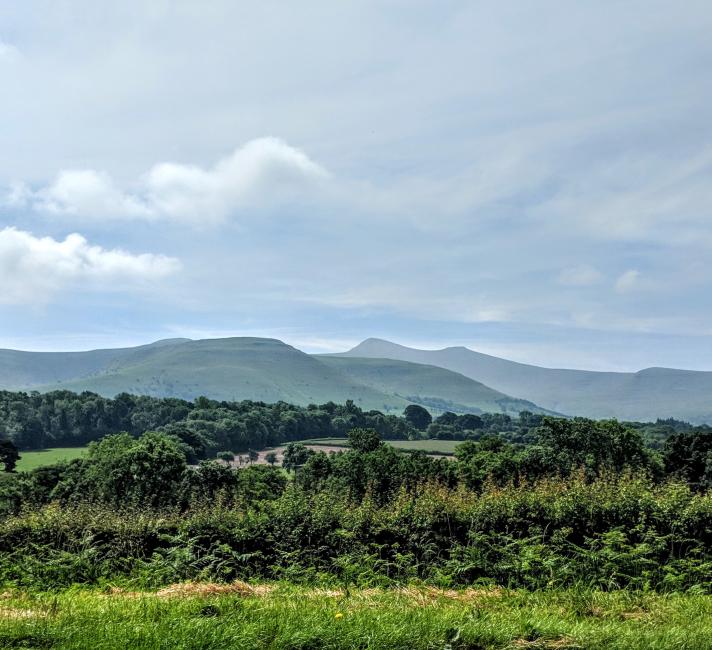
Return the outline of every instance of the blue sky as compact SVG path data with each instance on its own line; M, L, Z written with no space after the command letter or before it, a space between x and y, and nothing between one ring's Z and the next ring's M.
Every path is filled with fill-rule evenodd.
M712 9L707 1L680 3L665 2L366 2L246 3L224 2L25 2L0 5L0 346L28 349L80 349L135 344L170 336L273 335L309 351L340 351L371 335L425 347L460 345L541 365L609 369L635 369L656 365L712 369L712 124Z

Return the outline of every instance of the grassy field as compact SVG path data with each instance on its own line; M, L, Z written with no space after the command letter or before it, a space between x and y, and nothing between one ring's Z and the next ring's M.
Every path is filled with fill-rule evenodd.
M65 460L70 460L82 456L86 451L86 447L75 447L73 448L55 448L33 451L25 451L21 452L21 459L18 461L16 471L30 471L38 467L49 465Z
M576 591L528 592L491 589L446 590L418 587L384 590L328 590L281 585L189 584L171 586L155 593L140 593L113 588L102 591L77 588L59 593L4 591L0 608L0 648L115 649L311 649L363 648L372 650L479 649L680 649L699 650L712 647L712 597L696 595L657 595L652 593Z
M463 441L441 440L415 440L413 441L388 441L388 443L399 449L408 450L421 450L429 453L436 454L450 455L454 454L455 447Z
M408 450L420 450L435 454L450 455L454 454L455 447L463 441L437 440L417 440L413 441L401 440L386 441L386 443L399 449ZM319 438L300 441L304 444L311 445L318 445L342 447L348 447L348 442L346 438Z

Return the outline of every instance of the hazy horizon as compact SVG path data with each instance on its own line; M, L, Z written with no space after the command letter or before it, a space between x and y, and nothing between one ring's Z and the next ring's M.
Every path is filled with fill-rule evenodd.
M225 333L221 336L209 336L185 337L177 336L109 346L66 348L48 348L38 347L33 349L5 348L0 347L0 350L10 349L14 351L25 352L73 353L90 352L98 350L130 348L175 340L191 341L236 338L262 338L278 340L309 354L329 354L347 352L355 348L370 339L375 339L417 350L428 351L437 351L449 348L462 348L511 361L552 369L561 369L584 370L602 372L621 372L634 373L660 366L643 366L636 368L613 369L609 368L595 368L570 365L566 366L548 365L544 363L535 363L522 358L516 358L492 349L486 349L460 344L433 346L426 343L411 343L380 337L370 337L352 342L342 341L336 342L330 341L325 343L317 340L295 341L281 339L277 336L260 336L255 333ZM706 371L705 369L669 367L670 369Z

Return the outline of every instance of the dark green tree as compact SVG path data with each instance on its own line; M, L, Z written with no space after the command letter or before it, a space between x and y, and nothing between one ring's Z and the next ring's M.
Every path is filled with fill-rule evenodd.
M382 443L379 433L372 429L355 428L348 432L348 438L349 446L355 451L365 453L376 450Z
M327 454L323 452L318 452L311 455L306 463L301 469L298 477L300 485L310 490L315 490L322 486L326 480L332 473L332 467L331 460Z
M696 431L684 432L673 435L666 441L664 448L664 465L667 472L685 480L696 488L707 488L712 487L712 430L698 430Z
M404 411L404 416L407 422L412 426L421 431L425 431L432 421L432 416L426 409L421 406L415 404L411 404L406 407Z
M290 443L285 447L282 465L287 471L295 471L306 463L310 456L313 452L304 445L300 443Z
M237 484L237 472L224 464L213 461L202 461L195 470L186 473L183 487L185 505L189 504L194 500L205 502L212 502L218 498L227 503L232 502Z
M20 457L17 447L9 440L0 440L0 461L4 466L4 472L12 472L15 470L16 464Z
M77 498L91 498L116 505L136 505L159 507L176 503L186 466L186 460L178 442L165 434L149 432L136 439L127 434L118 434L105 437L100 442L91 444L86 457L81 464L75 493Z
M434 422L438 424L445 425L453 425L457 423L458 418L456 414L450 411L446 411L436 418L435 418Z

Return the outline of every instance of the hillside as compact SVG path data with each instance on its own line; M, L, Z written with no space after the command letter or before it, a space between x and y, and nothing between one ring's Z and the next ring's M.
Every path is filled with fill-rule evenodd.
M516 413L524 409L540 411L536 405L511 397L464 376L438 367L390 360L356 359L309 355L278 340L255 338L227 338L202 340L172 339L138 347L84 352L50 353L0 351L0 389L92 391L110 397L122 392L189 399L202 395L221 400L254 400L268 402L284 401L301 405L331 401L342 403L350 399L363 408L400 413L408 403L417 402L435 411L479 412L486 411Z
M113 396L120 392L191 399L201 395L221 400L236 400L249 399L268 402L285 401L301 405L332 400L342 402L351 398L362 407L401 411L407 402L361 384L294 348L274 339L246 338L230 338L177 342L158 346L137 348L132 355L123 350L98 372L36 387L42 390L61 388L76 391L90 390L106 396Z
M434 410L448 410L456 412L502 412L517 414L524 409L540 413L541 409L531 402L511 397L463 375L436 366L379 358L356 358L322 355L317 358L324 363L351 377L355 380L384 392L400 396L408 400L422 404Z
M0 349L0 389L21 390L35 388L40 385L49 384L90 376L105 372L112 367L133 360L152 355L157 348L179 344L188 341L188 339L169 339L141 346L128 348L105 349L77 352L32 352L4 349Z
M379 339L368 339L349 351L335 357L385 358L433 365L454 371L481 382L494 389L532 401L545 408L563 413L597 418L612 417L628 420L650 420L673 417L697 423L712 423L712 372L652 368L633 373L601 372L547 368L515 362L477 352L464 347L452 347L439 350L422 350L410 348Z

